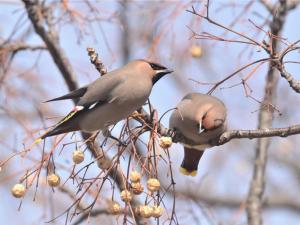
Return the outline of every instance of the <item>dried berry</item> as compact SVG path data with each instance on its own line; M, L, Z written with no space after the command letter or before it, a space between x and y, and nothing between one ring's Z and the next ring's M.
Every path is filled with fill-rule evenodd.
M80 150L75 150L72 155L73 162L76 164L79 164L84 161L85 155L84 157L84 152L83 152Z
M132 171L130 174L129 179L130 177L130 181L135 183L140 181L141 177L141 174L140 173L136 171Z
M170 137L162 136L161 138L160 136L159 143L160 147L165 148L169 148L172 144L172 138Z
M139 212L142 217L147 218L151 217L152 215L152 211L153 211L152 207L151 207L147 205L143 205L145 206L141 206L139 210L141 212Z
M130 192L131 191L126 190L123 190L120 195L121 195L121 197L122 201L126 202L130 202L132 200L132 196Z
M156 178L152 178L148 180L147 183L147 187L149 191L153 192L159 190L160 186L160 184L159 180L156 179Z
M156 205L152 207L152 217L159 218L163 213L163 208L159 206L156 206Z
M56 174L53 173L53 174L48 175L47 178L48 184L52 187L57 187L60 183L60 177Z
M116 215L116 214L120 214L121 210L121 207L119 203L117 202L111 202L109 205L108 209L109 213Z
M24 196L26 191L25 186L22 184L16 184L12 187L11 191L12 195L17 198L20 198Z
M140 182L135 182L137 183L131 183L131 188L133 193L137 195L141 194L144 190L144 188Z
M197 58L201 57L202 55L202 49L199 45L195 45L191 47L190 52L192 56L192 57Z

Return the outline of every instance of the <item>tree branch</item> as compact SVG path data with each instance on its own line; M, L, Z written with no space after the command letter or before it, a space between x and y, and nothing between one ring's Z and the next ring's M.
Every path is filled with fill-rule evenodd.
M70 91L78 88L78 85L70 61L69 61L59 43L56 31L54 31L52 27L48 27L48 31L43 23L45 19L43 16L41 6L37 1L23 0L28 14L28 16L32 23L36 32L42 39L45 43L48 49L53 60L59 69ZM111 160L108 156L104 155L104 153L95 140L91 141L91 134L82 132L83 138L87 141L87 145L92 154L97 160L99 166L103 169L107 169L106 166L111 164ZM123 181L123 177L122 172L117 166L113 166L113 168L109 169L108 175L115 181L119 189L121 190L125 189L125 182ZM131 205L137 205L138 201L134 198ZM137 224L140 224L140 221L137 221Z
M263 195L265 188L265 173L267 161L268 148L270 143L270 139L266 138L262 138L258 140L256 148L256 152L254 165L253 174L247 199L247 209L248 225L263 225L262 215ZM271 34L270 37L270 56L273 60L276 56L276 52L278 47L279 41L278 37L283 27L288 10L287 9L287 4L286 0L279 0L279 4L275 10L273 10L273 19L270 25ZM274 62L269 62L269 67L266 79L265 92L263 103L267 103L272 104L275 100L275 95L278 81L278 77L274 66ZM260 129L267 129L272 126L273 116L273 112L269 108L264 106L264 104L261 104L258 127Z
M230 208L234 209L239 208L242 204L246 204L244 199L233 196L223 196L212 194L209 190L205 191L205 190L196 193L193 191L184 190L186 191L176 190L176 195L182 198L187 198L197 202L199 201L209 206L217 207L222 208ZM288 197L283 193L275 193L268 196L263 199L262 207L268 209L285 209L293 212L297 214L300 212L300 202L293 198Z
M237 139L246 138L250 139L257 138L274 137L276 136L281 137L285 137L293 135L300 134L300 124L298 125L294 125L289 127L281 128L269 128L254 130L233 130L227 131L222 134L219 139L219 143L217 144L221 145L226 143L233 139Z
M111 215L111 213L106 209L97 209L95 210L91 210L93 211L86 212L79 217L72 225L78 225L85 221L87 218L92 217L96 217L100 215L106 214L107 215Z
M46 29L44 24L46 19L43 16L41 5L39 5L36 1L28 0L22 0L25 5L29 19L30 19L34 28L36 32L42 39L45 43L51 55L53 60L57 66L63 76L66 83L70 91L79 88L76 81L76 77L71 65L64 52L61 48L59 44L59 40L56 32L51 28L53 27L48 27L48 30Z
M280 63L278 63L277 62L276 67L280 73L283 78L287 80L291 88L298 93L300 93L300 82L291 75L285 68L282 62Z
M300 134L300 124L281 128L266 128L254 130L230 130L226 131L221 135L217 141L211 144L212 146L216 146L225 144L233 139L246 139L244 138L251 139L257 138L276 137L286 137L298 134ZM182 143L192 145L198 145L182 135L179 131L175 131L171 129L165 128L162 123L157 123L158 130L157 128L158 133L162 136L171 136L174 143ZM155 121L151 119L150 115L143 109L140 109L140 113L135 119L141 123L147 122L148 128L150 131L154 125Z
M3 44L0 47L0 54L2 54L4 52L12 52L14 54L19 51L28 50L33 51L42 50L46 50L47 48L46 46L42 45L31 45L21 42L13 42L15 43Z

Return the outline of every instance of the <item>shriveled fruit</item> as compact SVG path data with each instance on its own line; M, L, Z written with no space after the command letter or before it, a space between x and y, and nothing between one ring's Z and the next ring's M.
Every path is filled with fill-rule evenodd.
M163 213L163 208L159 206L156 205L152 207L152 217L159 218Z
M48 184L52 187L57 187L60 183L60 177L56 174L53 173L53 174L48 175L47 178Z
M84 152L83 152L80 150L75 150L72 155L73 162L76 164L79 164L84 161L85 155L84 157Z
M136 171L132 171L130 174L129 178L131 182L139 182L141 178L141 174L140 173Z
M24 185L22 184L18 184L20 183L16 184L12 187L11 192L14 197L18 198L22 198L25 194L26 190Z
M121 197L122 201L126 202L130 202L132 200L132 196L130 192L131 191L126 190L123 190L120 195L121 195Z
M131 188L133 193L137 195L141 194L144 190L144 188L140 182L135 182L137 183L131 183Z
M147 183L147 187L149 191L153 192L159 190L160 186L160 184L159 180L155 178L152 178L148 180Z
M161 138L160 136L159 143L160 147L166 149L164 148L168 148L171 147L172 143L172 138L170 137L162 136Z

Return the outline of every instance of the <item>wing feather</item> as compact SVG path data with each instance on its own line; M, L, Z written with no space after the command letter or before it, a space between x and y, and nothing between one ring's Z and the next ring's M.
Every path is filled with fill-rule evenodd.
M47 102L56 101L70 99L77 99L81 97L86 93L87 89L87 87L83 87L78 89L77 89L65 95L52 99L45 101Z

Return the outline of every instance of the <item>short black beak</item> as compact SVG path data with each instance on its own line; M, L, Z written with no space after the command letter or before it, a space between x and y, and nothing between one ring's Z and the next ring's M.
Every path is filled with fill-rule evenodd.
M175 71L168 69L166 69L162 71L164 74L165 75L173 72Z
M165 75L171 73L175 71L168 69L161 69L163 70L158 70L157 69L156 74L152 79L152 83L154 84L161 78Z

